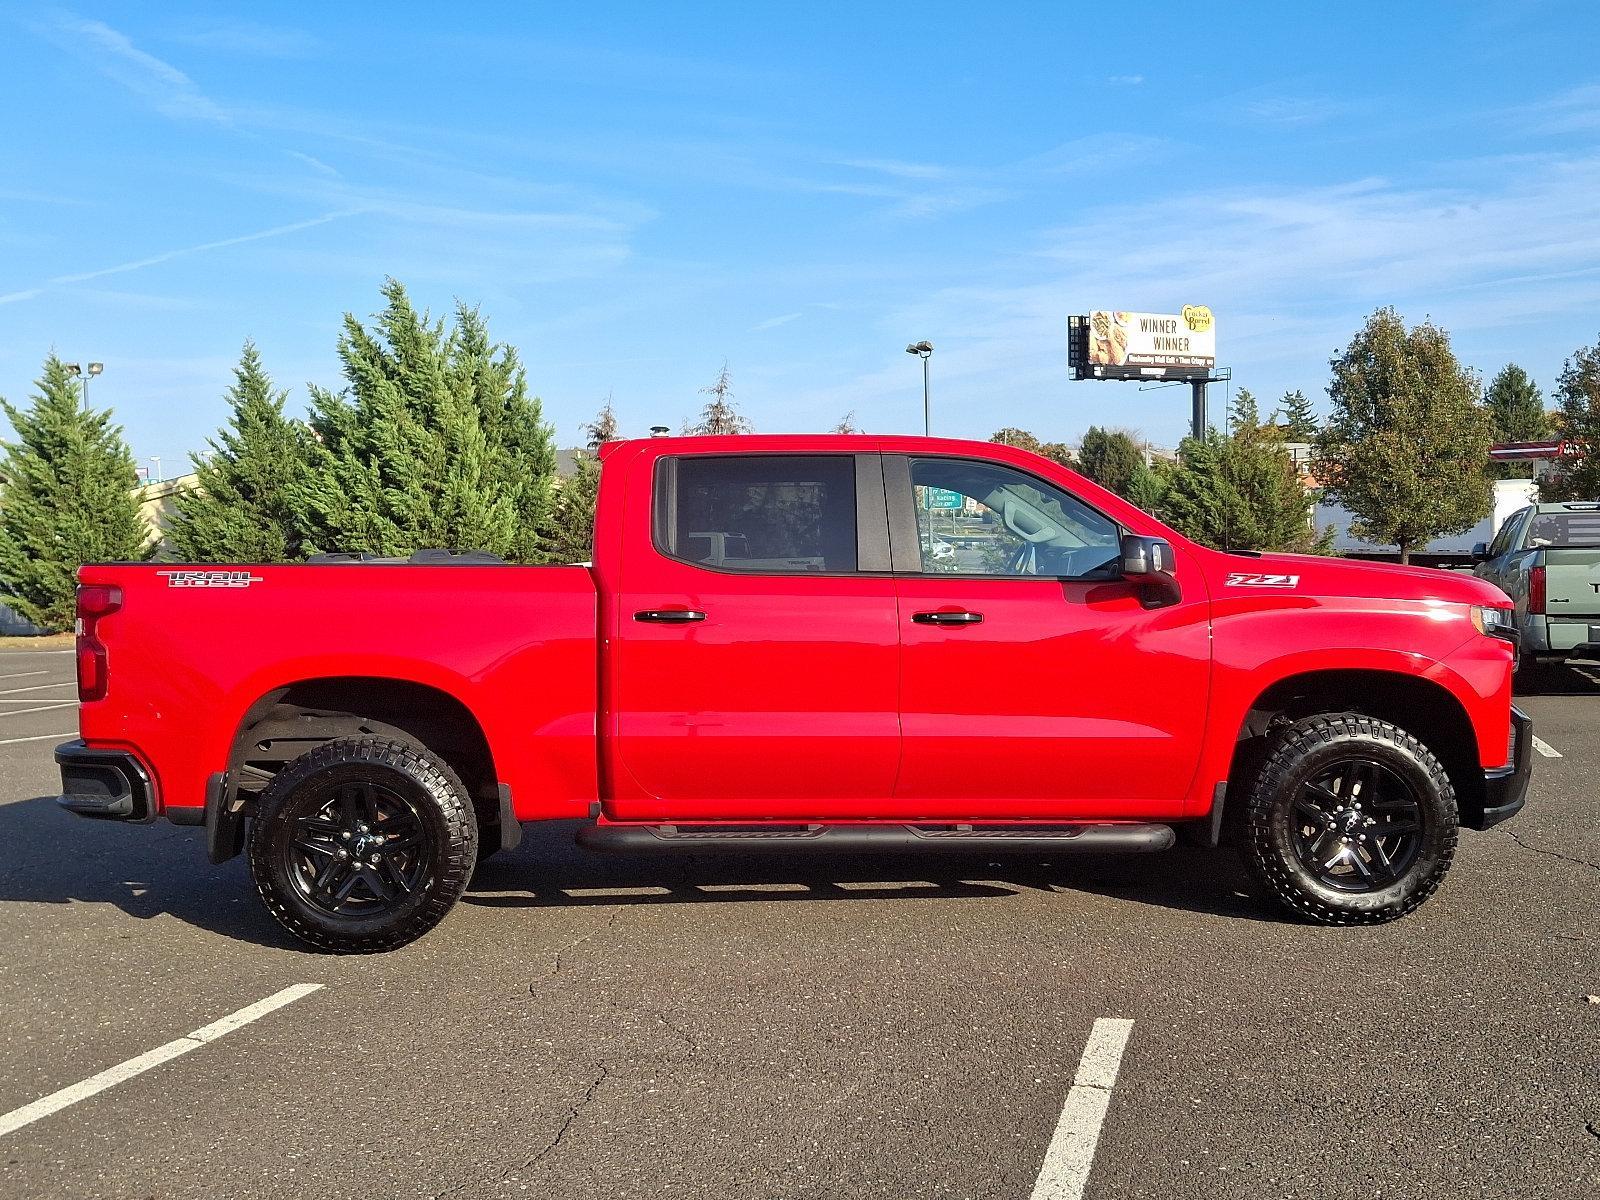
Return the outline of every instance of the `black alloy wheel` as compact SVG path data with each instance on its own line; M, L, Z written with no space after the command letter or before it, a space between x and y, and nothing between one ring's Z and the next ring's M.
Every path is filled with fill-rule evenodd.
M1398 772L1369 757L1355 756L1326 766L1303 783L1294 806L1296 819L1295 852L1308 871L1327 886L1349 892L1372 892L1389 886L1404 876L1418 856L1425 813L1416 789Z
M425 883L430 861L420 814L414 804L392 787L363 779L339 787L313 812L295 819L290 876L297 890L311 905L330 915L367 915L395 907Z
M1262 892L1299 917L1327 925L1367 925L1391 921L1411 913L1437 890L1453 860L1459 819L1454 786L1439 758L1412 733L1388 721L1352 711L1312 715L1274 732L1243 801L1243 851L1247 867Z
M319 949L343 953L365 953L393 949L418 938L443 919L464 892L476 861L478 830L473 804L451 765L425 747L402 736L363 735L325 742L284 766L258 798L249 831L249 864L255 884L272 917L298 938Z

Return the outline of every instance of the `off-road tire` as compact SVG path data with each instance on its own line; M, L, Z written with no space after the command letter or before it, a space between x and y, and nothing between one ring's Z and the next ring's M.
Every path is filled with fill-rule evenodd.
M250 830L248 853L251 875L269 912L291 935L320 950L338 953L374 953L399 948L428 932L449 912L465 890L476 862L478 831L472 803L455 771L419 744L400 737L361 736L336 739L307 752L284 767L261 794ZM322 803L333 788L369 781L402 794L415 810L429 856L424 877L414 891L388 910L362 916L337 916L319 909L298 892L290 877L295 822Z
M1436 756L1412 735L1390 723L1349 712L1311 716L1277 734L1245 803L1243 849L1247 867L1258 886L1282 907L1313 923L1343 926L1380 924L1406 916L1428 899L1438 887L1452 862L1457 839L1458 809L1453 786ZM1320 880L1301 859L1293 841L1298 820L1294 805L1302 790L1318 773L1348 759L1367 759L1403 777L1421 814L1421 829L1414 860L1401 876L1386 886L1365 892L1343 891Z

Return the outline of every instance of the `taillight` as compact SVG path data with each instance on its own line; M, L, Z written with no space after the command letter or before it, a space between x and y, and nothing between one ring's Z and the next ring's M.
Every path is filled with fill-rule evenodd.
M1530 568L1528 587L1528 613L1542 615L1546 612L1546 568L1540 565Z
M76 608L76 659L78 694L80 701L102 700L106 694L108 679L108 660L106 648L98 635L98 621L121 608L123 600L121 589L113 585L85 584L77 587Z

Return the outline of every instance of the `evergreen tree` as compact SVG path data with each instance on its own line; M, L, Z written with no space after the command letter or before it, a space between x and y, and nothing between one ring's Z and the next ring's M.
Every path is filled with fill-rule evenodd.
M1312 499L1301 484L1286 446L1284 432L1274 425L1262 425L1254 395L1241 388L1230 408L1230 435L1225 438L1210 429L1203 439L1186 438L1179 448L1179 462L1165 472L1160 515L1187 537L1218 549L1331 553L1332 528L1317 536L1311 523Z
M554 447L537 399L528 396L524 373L512 348L492 344L478 311L458 304L453 329L414 310L401 284L390 278L382 291L388 303L370 330L348 313L338 345L347 385L343 393L311 387L312 466L299 497L309 526L308 548L402 555L427 547L484 549L513 561L541 561L552 502Z
M1485 397L1493 428L1493 438L1496 443L1535 441L1548 437L1553 430L1550 415L1545 411L1542 393L1522 367L1509 363L1499 371L1491 382ZM1532 478L1534 465L1531 460L1491 463L1490 473L1497 478Z
M608 398L595 420L583 426L587 447L577 453L575 475L561 483L557 491L554 516L551 527L549 554L551 561L571 563L591 561L593 552L593 532L600 474L600 465L597 453L599 445L618 438L618 428L611 400Z
M1278 411L1283 421L1286 440L1298 442L1313 442L1320 430L1311 402L1299 389L1290 392L1285 392Z
M729 367L725 361L714 384L700 389L700 394L710 396L697 421L685 424L684 435L720 435L749 434L753 429L751 422L738 411L734 398Z
M1146 468L1143 450L1129 433L1119 430L1109 430L1096 426L1088 430L1081 441L1078 457L1080 471L1095 482L1119 495L1126 496L1135 477Z
M1497 442L1537 441L1550 435L1550 421L1544 407L1542 393L1523 368L1515 364L1508 364L1499 371L1489 385L1485 399L1493 425L1493 434Z
M1074 466L1074 460L1070 447L1061 442L1044 442L1029 431L1013 427L1007 427L999 430L990 437L989 442L1008 445L1038 454L1064 466Z
M1392 307L1375 311L1344 351L1330 360L1333 376L1328 388L1333 408L1318 438L1318 470L1329 496L1353 513L1352 534L1370 542L1397 545L1402 562L1408 562L1412 550L1439 536L1467 531L1490 511L1490 486L1486 468L1492 428L1488 414L1480 403L1477 379L1456 360L1445 331L1427 321L1409 330Z
M1564 364L1556 388L1561 436L1573 454L1558 461L1552 476L1540 484L1541 500L1600 500L1600 345L1578 349Z
M229 424L209 441L209 455L191 455L197 477L197 487L177 495L167 535L180 560L193 562L284 562L303 558L303 527L294 499L303 480L308 461L305 427L285 415L286 391L275 390L253 343L246 342L226 396L230 409Z
M0 493L0 587L5 601L20 617L50 631L70 628L75 618L76 571L84 563L148 559L152 554L151 531L140 510L134 462L119 427L111 423L110 412L90 410L81 401L79 386L65 364L52 353L47 359L27 410L0 399L17 437L6 449Z

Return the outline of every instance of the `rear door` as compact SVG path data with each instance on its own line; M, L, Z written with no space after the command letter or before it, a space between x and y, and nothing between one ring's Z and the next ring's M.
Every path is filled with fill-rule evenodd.
M1056 484L1009 465L973 459L885 456L901 615L903 763L895 801L900 812L930 818L985 820L1162 815L1177 809L1197 769L1210 685L1209 601L1198 566L1180 557L1176 568L1183 598L1167 607L1145 608L1138 588L1120 578L1120 529L1117 523Z
M621 820L837 819L880 815L892 795L899 757L897 608L890 567L881 460L877 454L666 454L631 482L612 656L613 769L608 813Z

